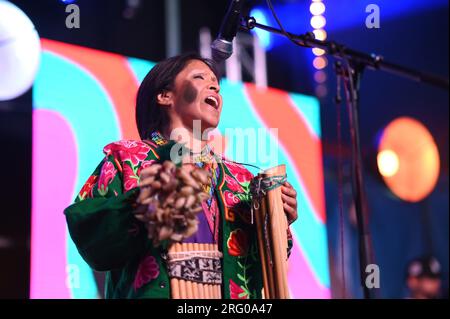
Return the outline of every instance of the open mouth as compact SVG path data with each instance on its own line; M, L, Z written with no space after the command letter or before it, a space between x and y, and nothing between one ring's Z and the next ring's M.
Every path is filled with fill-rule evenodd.
M219 102L217 98L213 96L209 96L203 101L208 104L212 106L213 108L218 109L219 106Z

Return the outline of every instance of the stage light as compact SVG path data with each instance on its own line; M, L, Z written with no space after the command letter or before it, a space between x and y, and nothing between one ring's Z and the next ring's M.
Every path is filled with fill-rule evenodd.
M327 58L324 56L325 52L323 49L313 48L312 51L315 56L313 60L313 67L317 70L314 74L314 79L316 83L315 93L319 98L323 98L328 94L327 89L325 83L327 78L325 72L319 71L326 67L328 63ZM325 11L325 4L320 1L316 0L312 0L310 7L310 11L313 16L312 17L310 22L314 30L313 31L314 35L317 40L324 41L327 36L326 31L322 28L324 28L326 24L326 18L322 15Z
M311 14L315 15L322 15L325 11L325 5L321 2L313 2L310 6L310 10Z
M378 149L379 154L377 158L380 172L386 184L393 193L401 199L410 202L419 202L428 196L434 188L438 180L440 168L440 161L438 149L431 134L424 125L414 119L406 117L401 117L391 122L383 131ZM384 165L380 165L382 161Z
M313 61L313 65L316 69L320 70L326 67L328 63L326 57L315 57Z
M317 16L313 16L311 19L311 26L315 29L319 29L323 28L326 24L326 20L324 16L319 15Z
M0 100L7 100L15 98L26 92L32 85L39 65L40 57L40 43L39 36L32 23L22 10L10 2L0 0Z
M385 177L389 177L393 176L398 172L399 168L399 159L397 155L394 151L390 150L384 150L380 152L379 152L377 156L377 161L378 169L381 175Z
M315 89L316 96L319 98L322 98L326 96L328 92L326 86L322 84L318 85L317 85Z
M315 56L321 56L325 54L325 51L321 49L317 48L313 48L312 51Z
M325 30L321 29L315 29L317 30L313 30L314 35L317 40L322 40L320 41L326 40L327 36L327 34Z
M272 48L271 37L270 33L264 30L263 30L256 28L251 31L255 32L259 40L260 45L266 50L266 51L271 49ZM268 25L268 20L265 14L262 10L258 8L255 8L251 10L250 15L251 16L255 18L257 22L264 25Z
M320 84L324 83L327 79L327 76L325 72L323 71L316 71L314 74L314 78L316 82Z

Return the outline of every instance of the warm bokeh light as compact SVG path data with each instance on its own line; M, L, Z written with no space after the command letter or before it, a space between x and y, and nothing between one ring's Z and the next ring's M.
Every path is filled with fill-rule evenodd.
M324 55L325 51L321 49L317 48L313 48L312 51L315 56L320 56Z
M319 15L317 16L313 16L311 19L311 26L315 29L319 29L323 28L326 24L326 20L324 16Z
M381 175L385 177L389 177L393 176L398 172L399 168L399 159L397 155L394 151L390 150L384 150L380 152L379 152L377 156L377 161L378 169Z
M327 76L325 72L323 71L316 71L314 74L314 79L318 84L323 83L327 80Z
M316 15L320 15L324 13L325 11L325 5L321 2L313 2L310 6L310 10L311 14Z
M326 52L322 49L318 48L313 48L312 51L315 56L316 56L313 61L313 67L317 70L314 75L314 79L317 85L315 88L316 97L323 98L328 94L325 84L327 77L324 71L319 71L323 69L327 66L328 62L327 58L324 56ZM311 19L311 25L314 29L313 32L316 39L322 41L326 40L327 34L324 28L326 24L326 20L323 14L325 11L325 4L320 0L312 0L310 7L310 11L313 16Z
M320 70L325 68L327 66L328 62L326 58L327 57L315 57L313 61L313 65L316 69Z
M391 122L384 130L379 146L379 154L388 151L395 153L398 158L398 168L396 173L392 175L385 175L380 171L386 184L394 194L405 201L414 202L420 201L427 197L433 190L438 180L440 168L440 161L438 149L431 134L423 124L414 119L406 117L401 117ZM387 160L391 165L392 156L388 155Z
M319 85L317 85L315 89L316 96L319 98L324 98L328 93L327 87L325 85L321 84Z
M317 40L322 40L320 41L326 40L327 36L327 34L325 30L321 29L316 29L318 30L313 30L314 35Z

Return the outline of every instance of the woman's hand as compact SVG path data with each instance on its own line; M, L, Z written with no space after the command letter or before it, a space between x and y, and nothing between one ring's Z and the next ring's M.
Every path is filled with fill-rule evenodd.
M284 210L285 213L288 221L288 224L292 224L298 217L297 210L297 198L296 200L297 193L290 183L286 182L281 186L283 204Z

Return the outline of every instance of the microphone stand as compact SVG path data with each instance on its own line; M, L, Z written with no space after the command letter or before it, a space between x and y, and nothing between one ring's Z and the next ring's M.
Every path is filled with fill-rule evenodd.
M339 59L345 59L369 69L380 70L400 76L418 82L427 83L444 89L449 91L449 79L431 74L422 72L409 68L385 61L382 56L374 54L369 54L348 48L346 46L333 41L322 41L314 38L314 34L310 32L302 35L297 35L287 32L285 33L281 30L268 26L257 23L254 17L245 17L240 27L243 30L248 31L252 29L257 28L276 34L287 36L296 42L300 46L310 48L318 48L324 50L327 54Z
M297 35L268 26L257 23L254 17L246 17L242 21L240 26L241 30L247 31L257 28L276 34L287 36L292 41L302 47L323 49L327 54L343 61L337 61L335 65L336 75L344 80L344 84L348 108L352 149L352 184L358 230L360 274L360 282L363 289L365 299L373 299L373 293L366 283L366 271L368 265L372 264L373 254L371 244L371 238L368 225L366 195L363 178L363 168L360 142L359 119L358 113L359 109L359 91L362 74L366 68L388 72L414 81L431 84L449 91L449 83L448 79L422 72L385 61L382 56L374 54L368 54L348 48L341 44L331 41L323 41L315 39L313 32Z

